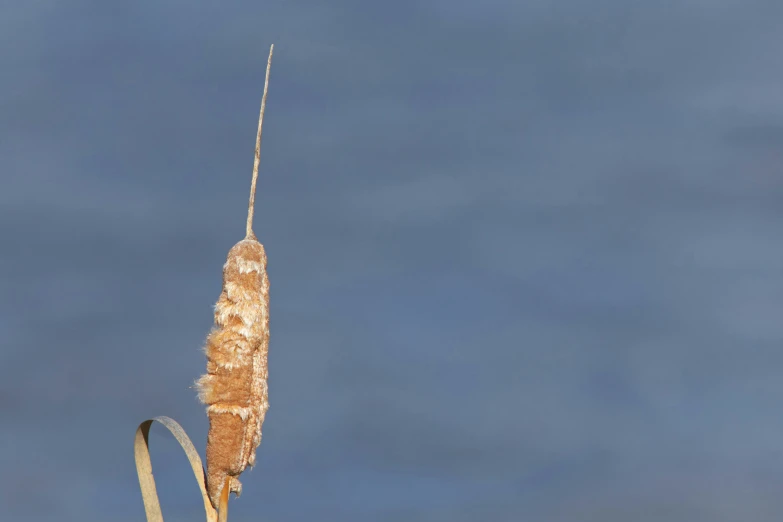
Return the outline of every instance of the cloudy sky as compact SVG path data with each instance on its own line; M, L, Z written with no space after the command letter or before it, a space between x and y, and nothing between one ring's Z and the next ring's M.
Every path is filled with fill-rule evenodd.
M0 518L19 521L139 521L145 519L131 449L137 424L157 414L177 418L203 452L208 421L190 386L206 367L202 351L227 251L243 234L257 119L268 47L276 44L263 144L255 230L267 249L272 290L269 409L257 467L243 475L244 493L231 507L232 521L710 522L779 520L783 513L783 6L778 0L582 1L505 0L192 2L167 0L121 2L6 2L0 9L0 495ZM166 522L203 518L200 495L181 450L162 428L152 429L153 461Z

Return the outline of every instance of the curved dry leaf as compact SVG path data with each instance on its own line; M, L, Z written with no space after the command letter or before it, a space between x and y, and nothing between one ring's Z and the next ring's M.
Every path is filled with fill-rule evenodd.
M185 452L195 476L203 498L207 522L218 522L218 515L210 500L206 489L204 469L199 455L193 444L184 430L177 422L167 416L160 416L142 422L136 430L134 445L135 460L147 519L148 522L163 522L162 514L153 474L149 449L149 431L153 422L158 422L167 428L177 440Z

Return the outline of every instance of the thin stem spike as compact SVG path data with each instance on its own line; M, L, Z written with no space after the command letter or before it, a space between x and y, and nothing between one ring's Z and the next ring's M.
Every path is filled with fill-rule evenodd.
M264 88L261 105L255 148L255 152L253 170L247 219L246 228L246 238L255 240L255 236L252 230L252 225L254 213L254 204L260 157L260 151L263 120L267 96L272 57L273 53L274 45L271 44L267 65Z

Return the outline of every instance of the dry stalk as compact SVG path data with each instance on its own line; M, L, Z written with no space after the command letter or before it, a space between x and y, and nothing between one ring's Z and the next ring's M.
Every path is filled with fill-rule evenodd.
M196 381L200 400L206 405L210 425L206 450L207 470L207 489L211 502L216 509L222 508L221 495L225 485L237 496L241 495L242 486L238 477L246 468L255 464L256 450L261 440L262 425L269 406L268 396L269 282L266 270L267 260L264 248L252 231L255 193L259 165L262 128L273 49L272 45L269 55L258 127L245 238L231 248L224 266L222 291L215 307L214 319L215 325L206 339L207 373Z

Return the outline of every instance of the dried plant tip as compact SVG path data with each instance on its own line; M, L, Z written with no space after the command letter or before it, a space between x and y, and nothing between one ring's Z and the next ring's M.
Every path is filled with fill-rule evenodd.
M207 490L213 506L218 510L221 505L221 493L226 483L227 489L239 496L243 487L238 478L248 465L253 466L261 439L263 422L269 405L268 399L269 281L266 270L267 259L263 245L258 242L252 231L253 204L258 166L262 123L273 47L270 52L258 131L247 224L247 236L229 251L223 270L223 287L215 308L214 320L215 325L206 340L207 372L196 382L200 400L206 405L210 424L206 451L207 467Z
M254 204L260 156L260 150L264 115L268 90L269 79L274 45L271 44L267 65L259 119L256 139L253 170L250 193L248 212L246 227L246 238L255 237L252 230L252 224L254 213Z

